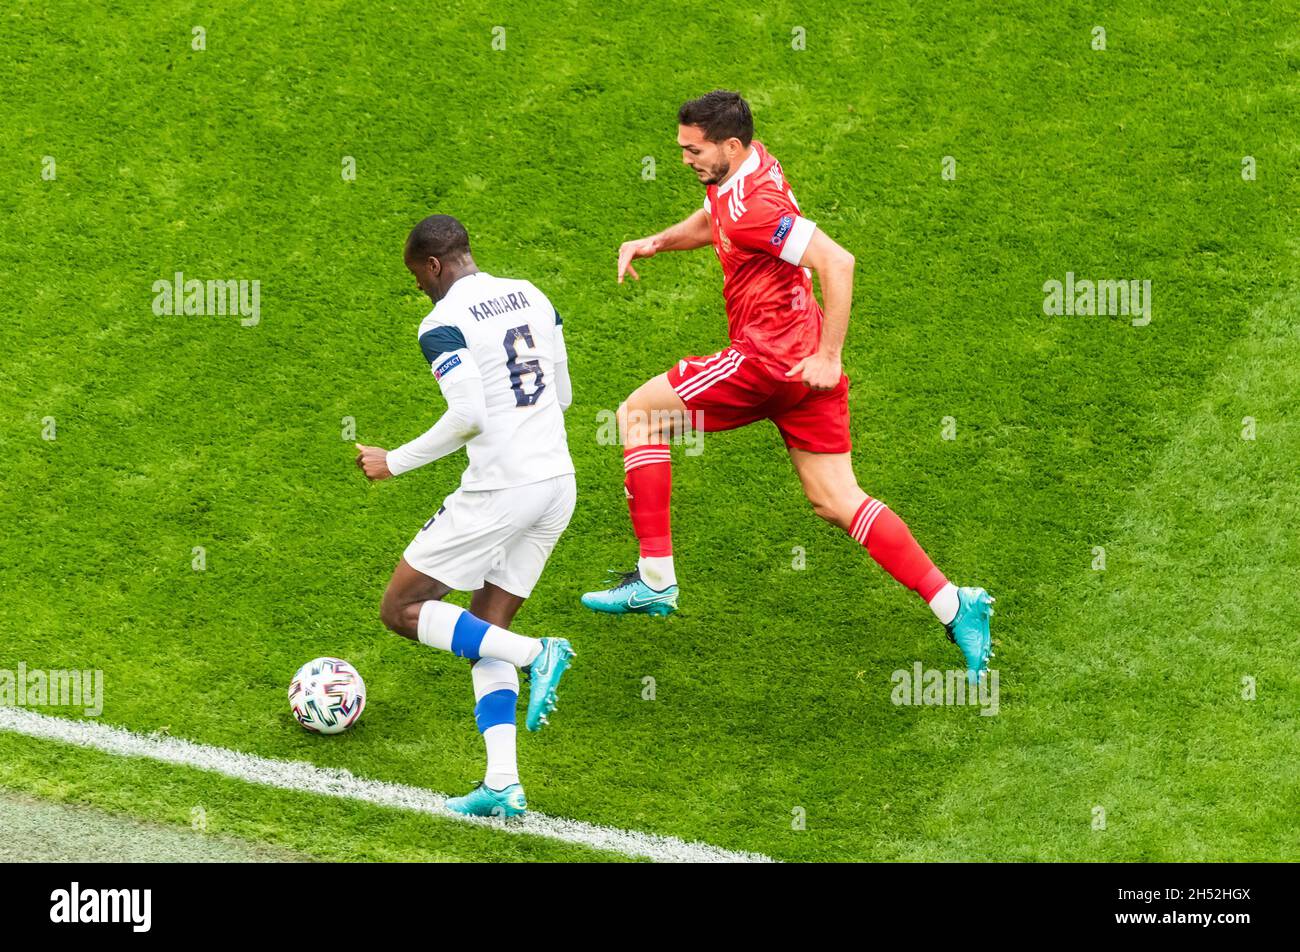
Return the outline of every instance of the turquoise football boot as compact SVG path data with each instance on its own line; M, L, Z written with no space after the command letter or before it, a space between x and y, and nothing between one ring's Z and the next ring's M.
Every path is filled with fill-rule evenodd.
M557 707L557 690L560 680L575 654L569 642L562 638L543 638L541 652L529 667L530 691L526 719L527 730L536 732L549 722L547 716Z
M949 639L961 649L967 663L967 679L972 685L978 682L979 675L986 670L991 653L990 617L993 613L991 606L994 600L982 587L962 587L958 589L959 605L957 615L945 627Z
M648 614L654 616L666 616L678 608L678 586L674 584L661 591L650 588L642 579L638 570L619 575L619 583L607 590L585 593L581 599L583 605L597 612L615 614Z
M463 796L448 799L445 804L447 809L458 814L473 816L507 818L520 816L526 813L527 805L523 788L519 783L512 784L499 791L494 790L480 781L469 793Z

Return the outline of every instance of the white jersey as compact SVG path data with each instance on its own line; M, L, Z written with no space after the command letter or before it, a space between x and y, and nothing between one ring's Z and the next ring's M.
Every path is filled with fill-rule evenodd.
M467 444L469 463L460 483L464 490L494 490L524 485L575 472L568 448L562 407L557 400L555 362L565 360L560 317L549 300L530 281L501 278L479 271L458 279L419 326L418 340L436 379L453 381L458 374L480 374L486 406L485 426ZM461 359L466 351L471 359Z

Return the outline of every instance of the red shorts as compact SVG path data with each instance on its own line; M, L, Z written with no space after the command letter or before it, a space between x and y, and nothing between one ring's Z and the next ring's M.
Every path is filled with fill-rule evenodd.
M832 390L813 390L798 379L775 376L754 360L729 347L711 356L685 358L667 372L668 381L691 413L695 424L707 432L735 429L763 419L774 421L788 447L821 453L845 453L851 450L848 402L849 380L844 374Z

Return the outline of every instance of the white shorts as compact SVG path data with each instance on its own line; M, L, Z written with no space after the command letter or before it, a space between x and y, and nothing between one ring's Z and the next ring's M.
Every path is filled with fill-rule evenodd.
M497 490L476 491L456 490L408 545L402 557L418 571L460 591L475 591L487 582L524 599L530 595L556 543L571 519L576 503L576 481L572 473L525 485Z

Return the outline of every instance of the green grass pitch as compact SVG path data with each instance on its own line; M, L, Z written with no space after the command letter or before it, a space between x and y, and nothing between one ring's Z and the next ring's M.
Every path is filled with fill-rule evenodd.
M459 480L462 456L377 486L356 471L345 417L361 441L392 447L424 430L442 409L413 334L428 306L400 262L408 227L435 210L463 219L485 270L535 280L563 312L577 399L567 418L579 483L579 510L516 628L571 637L580 653L551 729L519 740L531 805L549 814L755 851L783 860L1296 860L1300 683L1294 652L1300 566L1300 267L1293 227L1299 206L1300 22L1284 5L828 3L700 4L364 4L77 4L60 1L7 8L0 33L0 173L5 181L0 249L1 667L102 668L105 722L458 794L481 773L465 662L403 641L380 627L377 601L404 544ZM949 576L993 592L1000 710L893 705L893 671L959 664L924 606L809 510L772 426L707 437L700 457L675 456L674 522L684 610L664 622L586 614L576 596L634 558L618 449L597 442L598 414L680 357L726 344L719 266L708 250L645 261L640 283L614 283L617 244L683 218L701 199L674 146L676 106L713 87L739 89L754 105L758 137L780 158L804 211L859 260L846 360L859 482L895 508ZM201 806L210 831L294 855L333 859L618 859L579 848L0 734L0 787L25 804L34 797L181 828ZM349 658L366 677L370 703L358 728L338 738L310 737L290 720L284 689L299 664L324 653ZM1151 281L1152 320L1043 314L1043 284L1066 276ZM192 278L260 280L260 318L154 315L152 284L179 271Z

